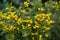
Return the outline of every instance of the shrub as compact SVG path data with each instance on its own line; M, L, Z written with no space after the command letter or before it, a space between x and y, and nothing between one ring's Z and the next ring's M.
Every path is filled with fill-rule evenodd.
M6 40L4 39L8 40L51 40L52 38L51 32L55 30L55 26L56 26L60 19L59 18L59 14L60 10L59 12L60 8L60 2L50 1L44 3L46 4L42 4L40 0L35 1L37 0L33 1L27 1L23 2L23 4L18 8L16 8L16 7L12 5L12 3L9 4L11 5L7 4L6 4L4 9L0 10L0 29L1 33L0 31L1 36L5 36L3 37L5 38L2 37L2 40ZM58 20L58 21L55 20L59 19Z

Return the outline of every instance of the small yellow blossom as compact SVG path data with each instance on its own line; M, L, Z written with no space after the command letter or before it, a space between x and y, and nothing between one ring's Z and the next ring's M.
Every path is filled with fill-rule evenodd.
M29 6L29 2L25 1L27 2L24 2L24 6L27 7Z
M34 35L36 34L32 33L30 34Z
M3 24L5 23L2 21L0 21L0 25Z
M48 24L55 23L55 21L51 20L48 22L47 21Z
M29 20L30 23L32 23L32 20Z
M12 25L10 25L8 30L11 32L12 31L14 31L15 27Z
M8 20L12 18L11 17L9 14L6 19Z
M13 17L16 21L18 19L18 15L14 15Z
M50 30L50 28L45 26L44 25L45 30Z
M44 8L38 8L39 11L44 11Z
M12 6L12 2L11 1L10 6Z
M45 35L46 37L50 37L49 36L46 32Z
M32 20L26 20L28 19L24 20L23 21L23 22L27 22L32 23Z
M39 35L39 40L42 40L42 35Z
M9 12L10 16L13 17L14 16L16 12Z
M6 18L6 14L4 13L5 14L1 13L0 16L1 17L4 19Z
M46 27L45 31L46 30L50 30L50 28Z
M24 10L20 10L20 12L25 13L27 11L23 9Z
M29 16L24 17L30 19L32 17Z
M32 25L30 24L28 24L28 27Z
M58 2L55 2L55 5L58 5Z
M3 28L4 31L7 31L8 29L9 28L5 25Z
M44 33L46 30L43 30Z
M35 26L32 27L34 28L39 28L39 25L35 25Z
M22 25L22 29L25 29L25 27L26 26Z
M11 9L15 8L13 7L15 6L11 6Z
M35 36L36 35L39 33L35 32Z
M7 7L4 9L9 10L9 8Z
M20 18L18 19L17 20L18 25L19 24L22 23L22 19Z

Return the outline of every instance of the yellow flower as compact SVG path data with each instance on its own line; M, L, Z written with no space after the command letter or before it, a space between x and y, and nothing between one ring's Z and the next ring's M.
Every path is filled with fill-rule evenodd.
M0 25L3 24L5 23L2 21L0 21Z
M46 32L45 35L46 37L50 37L49 36Z
M9 7L12 9L15 7L13 6Z
M31 34L33 35L37 35L39 33L36 32L34 33Z
M6 14L4 14L3 13L2 18L6 19Z
M20 30L18 27L17 30Z
M32 23L32 20L30 18L29 22Z
M18 15L15 15L11 18L14 18L16 21L18 19Z
M55 5L58 5L58 2L55 2Z
M51 20L48 22L47 21L48 24L55 23L55 21Z
M50 30L50 28L45 26L44 25L45 30Z
M6 18L6 14L4 13L5 14L1 13L0 16L1 17L4 19Z
M32 33L30 34L34 35L36 34Z
M50 28L46 27L45 31L46 30L50 30Z
M16 12L9 12L10 16L13 17L14 16Z
M12 31L14 31L15 27L12 25L10 25L8 30L11 32Z
M35 26L32 27L34 28L39 28L39 25L35 25Z
M59 3L60 5L60 0Z
M28 27L32 25L30 24L28 24Z
M11 17L9 14L6 19L8 20L12 18Z
M40 19L40 21L43 21L45 19Z
M39 33L35 32L35 36L36 35Z
M46 30L43 30L44 33Z
M40 11L40 8L37 9Z
M46 17L47 14L42 13L41 15L40 13L41 16Z
M9 28L5 25L3 28L4 31L7 31L8 29Z
M27 7L29 6L29 4L26 0L26 2L24 2L24 6Z
M7 7L4 9L9 10L9 8Z
M25 18L30 19L31 17L30 16L26 16Z
M34 37L32 37L32 40L34 40Z
M21 7L20 5L19 9L23 8Z
M44 9L42 8L38 8L39 11L44 11Z
M35 23L36 24L38 25L38 22L36 20Z
M39 40L42 40L42 35L39 35Z
M50 20L47 19L44 21L48 22Z
M10 6L12 6L12 2L11 1Z
M23 22L27 22L32 23L32 22L31 18L30 20L25 19L27 20L23 20Z
M27 12L23 9L24 10L21 10L19 11L23 13Z
M7 7L4 9L9 10L13 10L11 8Z
M47 2L44 3L46 7L48 4Z
M25 27L26 26L22 25L22 29L25 29Z
M19 24L22 23L22 19L20 18L18 19L17 20L18 25Z

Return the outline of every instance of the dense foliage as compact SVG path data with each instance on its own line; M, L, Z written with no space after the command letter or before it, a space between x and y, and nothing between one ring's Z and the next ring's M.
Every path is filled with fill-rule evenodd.
M59 30L60 26L59 28L60 24L60 1L56 2L58 1L53 1L51 0L44 3L41 2L41 0L36 0L30 1L32 0L29 0L25 1L21 3L20 4L18 7L14 5L13 5L12 1L10 4L7 3L0 6L0 7L4 6L3 7L0 11L0 32L1 40L60 40L60 35L59 37L60 32L59 34L60 28Z

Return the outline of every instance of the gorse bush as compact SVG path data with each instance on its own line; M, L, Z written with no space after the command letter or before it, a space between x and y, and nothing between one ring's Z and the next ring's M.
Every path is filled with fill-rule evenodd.
M13 3L7 4L5 5L4 9L0 10L0 35L2 36L1 39L2 40L53 40L52 37L51 32L55 30L55 26L58 25L56 24L60 22L59 19L60 21L60 15L59 17L60 11L59 12L60 8L60 0L59 2L53 1L49 1L44 3L44 4L40 2L42 1L39 0L36 0L32 1L27 1L23 2L21 6L18 7L20 8L16 8L16 7L11 4ZM57 20L59 21L56 21Z

